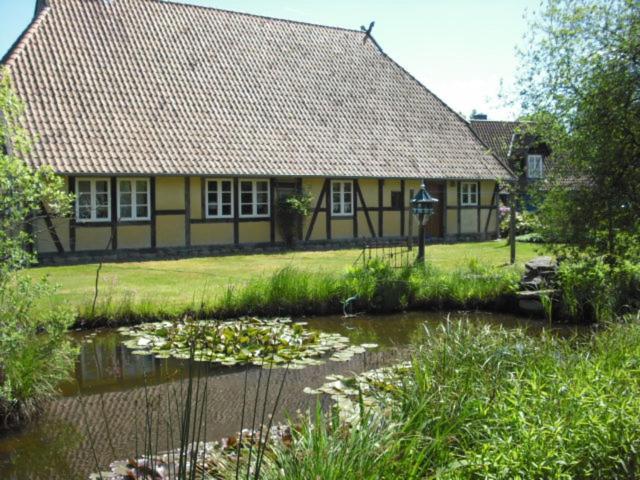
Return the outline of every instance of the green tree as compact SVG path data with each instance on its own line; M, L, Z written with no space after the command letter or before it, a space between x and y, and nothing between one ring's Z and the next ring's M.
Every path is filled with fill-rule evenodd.
M30 137L20 122L23 107L11 88L9 74L0 71L0 428L14 424L34 413L42 399L54 393L59 381L67 376L73 364L74 351L65 333L73 319L69 312L54 309L43 315L34 315L34 307L39 299L52 293L52 287L44 280L35 283L20 274L20 270L32 264L35 259L29 225L35 221L43 208L56 215L64 215L69 211L70 197L64 192L62 180L49 169L32 170L25 162L30 150Z
M543 234L551 240L566 242L566 252L590 250L605 257L611 263L637 250L631 247L636 244L640 226L640 3L636 0L546 0L537 14L532 18L525 49L521 53L522 66L519 81L523 108L531 121L530 132L551 146L552 154L548 166L549 181L543 185L545 198L540 210Z

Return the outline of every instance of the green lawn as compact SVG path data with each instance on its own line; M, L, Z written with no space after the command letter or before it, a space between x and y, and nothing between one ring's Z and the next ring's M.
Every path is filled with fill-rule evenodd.
M202 298L220 294L227 286L241 284L257 276L267 275L288 265L312 273L320 271L340 273L353 264L361 253L360 249L330 251L245 255L123 263L107 263L102 266L99 285L100 301L121 302L156 302L165 306L187 305L194 301L199 302ZM75 307L90 305L93 298L97 264L34 268L26 273L36 279L47 275L52 283L59 286L57 293L39 307L46 308L52 304L67 304ZM442 269L452 270L474 258L487 265L505 265L509 259L509 250L504 241L480 242L427 246L427 259ZM541 246L519 242L517 247L519 264L539 255Z

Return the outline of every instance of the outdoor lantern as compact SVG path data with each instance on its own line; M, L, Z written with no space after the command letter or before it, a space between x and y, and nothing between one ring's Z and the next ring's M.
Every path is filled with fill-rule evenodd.
M424 258L425 244L425 226L430 216L434 214L435 207L439 200L431 196L427 190L425 184L423 183L419 191L411 201L411 207L412 213L418 217L420 225L419 238L419 247L417 260L421 262Z

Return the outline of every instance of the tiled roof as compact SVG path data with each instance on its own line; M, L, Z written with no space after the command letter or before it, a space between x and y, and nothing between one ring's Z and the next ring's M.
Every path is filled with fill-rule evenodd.
M40 137L30 160L36 166L48 164L62 174L251 175L437 178L507 178L508 170L477 139L465 121L391 59L364 32L301 23L156 0L51 0L6 60L18 94L26 101L26 126Z
M494 154L505 163L510 161L511 148L513 144L514 136L519 123L511 121L470 120L470 124L475 133Z

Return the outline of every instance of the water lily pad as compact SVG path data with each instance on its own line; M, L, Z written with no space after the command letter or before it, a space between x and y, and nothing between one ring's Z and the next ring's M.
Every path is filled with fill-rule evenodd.
M239 364L251 364L269 367L289 365L296 369L324 363L329 355L333 361L346 361L352 358L354 354L363 353L366 348L361 346L351 346L348 338L336 333L326 333L308 329L303 322L295 323L287 318L266 319L250 318L244 318L234 321L204 321L186 320L179 322L161 322L120 328L119 332L129 338L122 343L139 354L150 353L162 358L173 357L183 359L193 358L197 361L213 362L228 366Z

